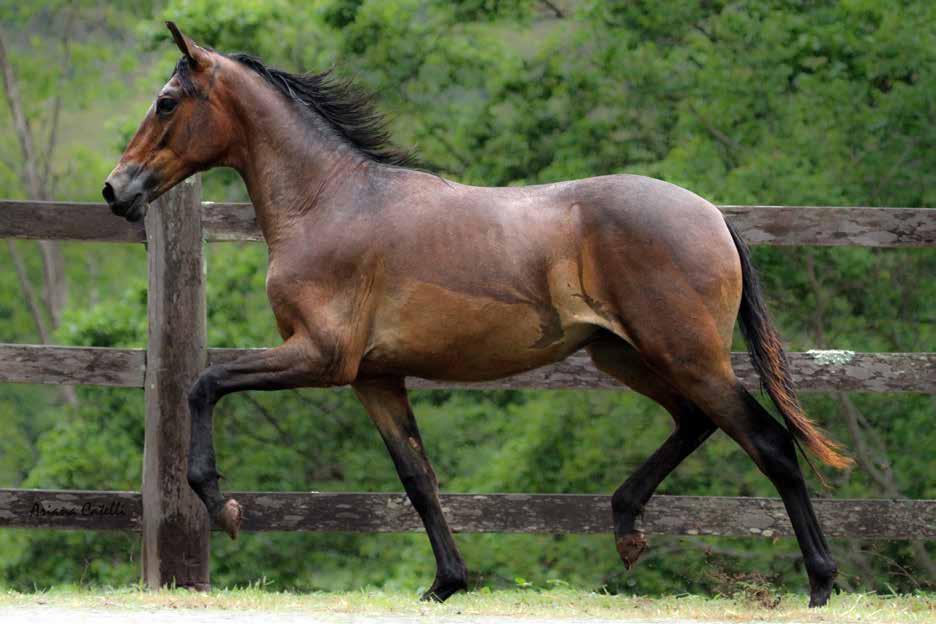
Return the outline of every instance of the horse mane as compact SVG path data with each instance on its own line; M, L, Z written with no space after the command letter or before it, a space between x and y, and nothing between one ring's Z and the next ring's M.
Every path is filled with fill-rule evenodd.
M366 156L377 162L399 166L415 165L415 158L411 152L400 149L392 145L386 119L375 108L373 95L359 87L350 80L336 78L330 69L321 73L293 74L267 66L259 58L243 53L226 54L226 56L259 74L275 89L304 108L316 113L342 138Z

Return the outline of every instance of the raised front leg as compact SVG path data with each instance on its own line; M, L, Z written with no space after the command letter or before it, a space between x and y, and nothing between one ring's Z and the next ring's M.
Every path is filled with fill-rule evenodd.
M188 394L191 417L191 438L188 462L188 482L206 506L211 518L235 540L238 533L242 514L240 505L233 499L226 500L219 489L212 430L212 414L214 406L220 398L229 393L247 390L273 390L346 384L347 380L327 378L328 363L318 356L319 351L306 342L291 340L278 347L242 357L230 363L211 366L202 373Z
M353 384L353 388L380 432L394 462L399 476L411 502L423 521L436 559L437 571L434 583L422 597L423 600L445 601L452 594L467 587L467 573L466 568L443 514L439 501L437 479L424 451L421 438L410 406L402 378L385 379L362 381Z

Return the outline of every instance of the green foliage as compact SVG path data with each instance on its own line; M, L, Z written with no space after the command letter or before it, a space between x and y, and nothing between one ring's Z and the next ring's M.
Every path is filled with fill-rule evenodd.
M417 147L421 160L442 173L474 185L517 185L625 171L665 178L720 203L923 206L936 204L936 27L936 4L920 2L783 2L779 1L554 2L561 14L534 0L324 0L313 4L294 0L170 0L164 3L35 2L1 6L0 13L33 125L47 124L56 94L66 94L55 162L58 198L97 200L101 183L179 55L161 22L172 18L196 41L223 51L247 50L284 69L318 71L331 66L376 91L400 144ZM412 392L429 453L445 491L611 492L663 441L672 424L661 408L635 395L603 392ZM936 256L932 249L757 248L756 259L778 323L793 350L821 347L874 351L933 351ZM230 395L215 412L218 455L229 489L399 491L400 485L378 435L350 391L332 390ZM510 588L558 584L642 594L724 591L726 576L744 579L754 572L787 589L802 590L805 582L792 541L658 538L636 572L624 573L608 536L459 535L476 586ZM63 406L49 388L0 386L0 486L138 489L143 439L143 397L135 391L82 387L77 407ZM431 580L432 557L423 535L244 534L236 544L219 535L212 540L214 583L241 585L265 575L275 588L343 590L368 586L413 592ZM142 347L146 338L145 254L138 246L67 244L71 303L55 339L63 344ZM857 433L876 449L875 472L862 468L831 477L838 497L892 496L879 477L893 474L893 486L910 498L936 498L932 396L849 395L861 418ZM0 530L0 583L26 589L64 582L125 585L138 577L138 543L134 536ZM265 346L279 339L264 294L266 252L259 245L219 244L208 247L209 342L213 346ZM736 445L718 433L662 484L661 494L774 495L773 489ZM844 583L866 589L912 590L929 580L912 545L837 542ZM0 341L35 342L34 328L4 251L0 251ZM23 197L15 135L6 113L0 115L0 197ZM804 396L809 413L851 447L856 441L846 425L842 395ZM205 196L216 201L245 200L243 186L232 171L205 174ZM61 62L62 4L77 13L68 71ZM31 242L17 242L34 277L42 270Z
M282 0L197 0L170 2L163 12L163 17L178 23L188 35L200 43L222 51L230 52L249 49L254 54L267 54L282 50L282 32L270 28L270 24L287 23L295 17L289 2ZM155 22L141 24L153 45L174 47L168 32L162 22Z

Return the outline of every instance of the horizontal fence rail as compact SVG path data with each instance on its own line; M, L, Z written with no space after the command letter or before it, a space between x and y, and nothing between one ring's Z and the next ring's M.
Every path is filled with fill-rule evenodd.
M804 391L844 391L936 393L936 353L868 353L824 350L788 353L790 365L797 388ZM50 384L84 384L139 388L144 386L145 350L93 347L66 347L38 345L0 344L0 382ZM409 378L407 386L416 389L460 388L465 389L627 389L615 379L597 370L583 350L558 363L508 378L478 383L461 383ZM732 353L732 365L739 378L749 389L756 390L760 384L747 353ZM208 349L209 364L228 362L255 349Z
M422 524L404 493L235 492L230 494L245 506L243 531L411 532L423 530ZM610 496L575 494L442 494L442 508L454 532L487 533L591 534L612 532ZM780 498L656 495L649 501L637 526L649 534L745 537L793 537L792 529ZM0 527L140 531L142 514L141 496L138 492L114 491L33 490L0 489ZM870 539L936 539L936 501L892 499L814 499L814 507L828 536Z
M144 385L146 351L142 349L132 349L11 344L0 344L0 383L26 383L68 385L76 384L140 388Z
M146 239L143 222L131 223L114 215L106 204L99 203L26 201L0 200L0 238L36 239L132 243L144 243Z
M722 210L751 245L857 245L873 247L916 247L936 244L936 209L914 208L779 206L720 206ZM114 216L106 205L95 203L19 201L0 200L0 238L52 239L109 242L146 242L143 223L130 223ZM209 241L257 241L262 239L251 204L201 202L201 214L205 239Z

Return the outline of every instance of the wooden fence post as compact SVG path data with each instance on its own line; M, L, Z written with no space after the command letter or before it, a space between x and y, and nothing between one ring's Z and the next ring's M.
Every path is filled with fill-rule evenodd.
M152 589L171 584L200 589L209 589L210 524L203 505L190 488L186 478L190 428L187 392L207 363L206 320L200 178L194 176L165 195L149 208L145 222L148 257L148 337L145 379L145 443L142 488L142 567L144 583Z

